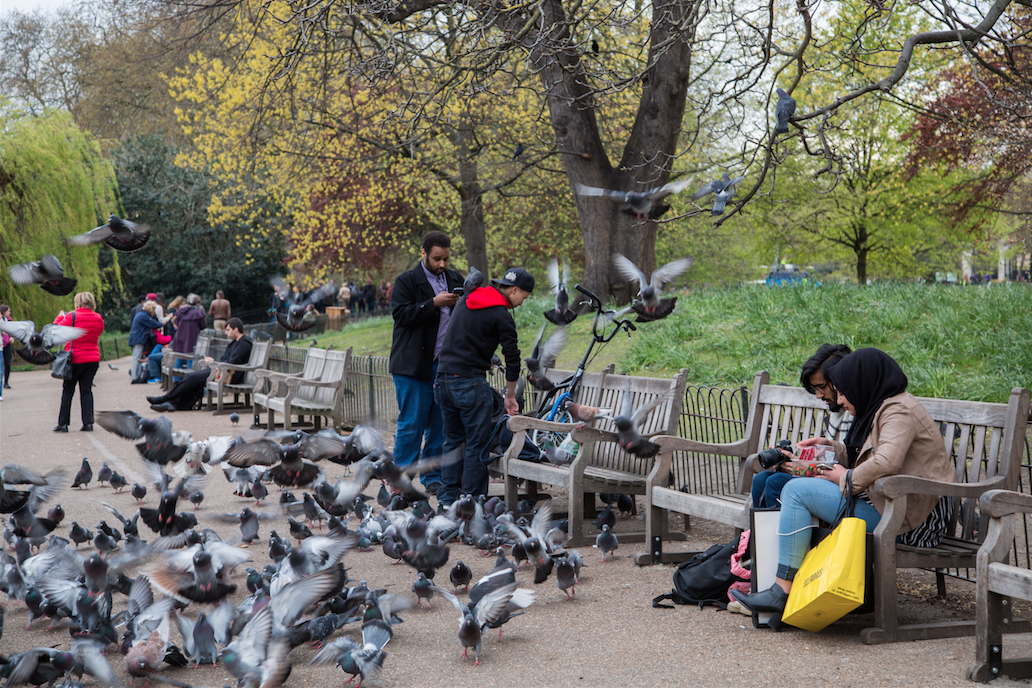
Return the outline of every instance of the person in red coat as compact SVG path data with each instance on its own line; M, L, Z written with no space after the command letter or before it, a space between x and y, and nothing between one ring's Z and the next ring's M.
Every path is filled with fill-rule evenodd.
M103 318L96 311L96 300L91 292L80 292L74 296L75 310L71 313L61 312L55 319L54 324L72 326L85 330L85 335L65 345L65 349L71 351L72 374L71 379L63 381L63 389L58 424L53 432L68 432L72 398L77 384L79 388L82 422L82 431L93 431L94 418L93 381L99 367L100 358L99 339L104 330Z

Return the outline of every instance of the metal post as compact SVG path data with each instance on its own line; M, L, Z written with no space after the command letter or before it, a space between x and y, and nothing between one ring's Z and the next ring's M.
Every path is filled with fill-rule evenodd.
M374 377L373 358L371 355L367 357L369 382L369 419L376 419L376 407L374 383Z

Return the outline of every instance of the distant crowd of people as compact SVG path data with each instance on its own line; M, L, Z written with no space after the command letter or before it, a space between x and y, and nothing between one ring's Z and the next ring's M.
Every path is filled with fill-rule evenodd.
M138 302L130 311L130 329L128 343L132 348L132 362L129 373L132 384L156 384L161 381L160 367L165 347L170 347L174 353L192 354L201 330L205 328L208 316L212 317L212 326L217 331L223 331L232 317L231 303L226 299L223 291L219 290L206 310L199 295L177 296L166 304L164 293L152 292L138 298ZM191 359L177 359L175 366L189 368L192 364Z
M392 282L381 280L378 288L370 278L364 286L359 286L352 280L345 282L338 290L332 280L327 285L308 291L302 290L298 285L294 285L288 294L281 285L274 285L269 310L270 320L275 321L277 313L287 313L290 304L305 304L320 313L324 313L327 306L345 307L348 313L376 315L389 313L393 286Z

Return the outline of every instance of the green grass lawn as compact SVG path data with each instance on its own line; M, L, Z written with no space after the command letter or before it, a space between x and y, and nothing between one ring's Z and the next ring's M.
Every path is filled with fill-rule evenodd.
M748 385L759 370L769 370L772 381L798 385L798 367L824 342L843 342L855 348L870 346L881 348L897 359L910 379L910 389L916 395L1004 402L1013 386L1032 387L1032 351L1027 338L1032 329L1032 289L1023 284L995 284L989 287L946 287L903 284L877 284L868 286L842 285L703 289L681 294L676 313L662 322L642 324L630 337L620 334L598 354L588 369L598 370L612 361L618 372L665 377L687 367L689 383L722 386ZM346 326L343 332L318 334L318 345L353 346L356 355L390 355L392 319L382 316ZM521 352L528 354L550 300L541 296L527 301L516 313ZM566 347L556 367L573 369L580 360L590 339L591 318L581 317L571 325ZM308 347L308 339L293 344Z

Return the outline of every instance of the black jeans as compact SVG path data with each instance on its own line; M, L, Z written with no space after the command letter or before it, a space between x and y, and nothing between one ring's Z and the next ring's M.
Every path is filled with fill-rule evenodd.
M72 378L63 382L61 405L59 413L58 424L67 426L69 424L72 398L77 384L79 388L81 412L83 425L89 425L94 423L94 402L92 389L93 381L99 367L98 361L88 363L72 363Z
M492 389L484 377L463 377L440 373L435 380L435 398L443 413L445 439L443 449L445 455L455 452L462 452L462 459L442 467L441 473L443 484L437 495L440 505L450 505L462 494L470 494L476 497L487 494L489 483L489 474L486 459L490 458L487 450L493 427L494 398Z
M3 347L3 359L4 369L3 384L5 385L9 384L9 380L11 371L13 346L10 342L7 346Z
M203 395L206 383L214 369L205 369L189 373L171 388L164 396L160 397L161 402L171 402L179 410L190 410L199 402Z

